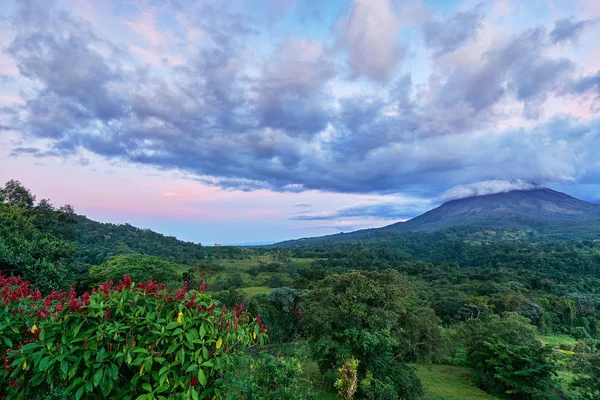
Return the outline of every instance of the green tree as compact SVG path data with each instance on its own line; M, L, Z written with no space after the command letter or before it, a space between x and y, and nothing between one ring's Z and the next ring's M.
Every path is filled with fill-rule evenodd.
M530 324L529 320L515 313L506 313L502 316L492 315L479 319L470 320L463 326L463 335L467 352L467 359L477 371L479 384L484 390L517 399L538 399L552 391L552 377L555 373L557 367L550 357L552 349L543 345L538 339L536 328Z
M199 288L202 283L207 281L213 276L219 273L223 269L218 265L209 261L203 261L196 263L187 271L183 275L183 279L193 288Z
M588 342L586 343L581 343L575 348L576 355L573 360L572 370L576 376L571 383L571 387L579 392L583 398L590 400L600 399L600 343L596 342Z
M399 318L407 312L413 295L413 290L407 280L396 271L389 270L384 272L354 272L325 279L318 288L305 295L303 300L304 314L304 327L309 337L309 343L313 359L317 361L322 371L331 370L340 366L353 357L359 361L359 395L374 399L397 398L414 398L422 394L422 387L413 370L402 362L405 352L400 337L404 334Z
M20 206L25 207L33 207L35 201L35 197L30 190L26 188L17 180L9 180L1 190L0 188L0 199L5 203L12 205Z
M117 281L125 274L129 275L134 281L140 281L151 280L163 283L177 283L181 282L181 276L178 271L179 266L175 263L169 262L157 257L140 254L127 254L112 257L106 262L101 265L90 268L90 276L100 282L109 281Z
M74 259L77 248L68 240L69 232L72 227L70 221L61 219L61 211L53 208L49 202L44 200L38 205L34 205L35 197L17 181L10 181L0 191L4 201L0 202L0 270L10 274L19 275L32 282L44 293L54 290L68 288L71 283L75 281Z

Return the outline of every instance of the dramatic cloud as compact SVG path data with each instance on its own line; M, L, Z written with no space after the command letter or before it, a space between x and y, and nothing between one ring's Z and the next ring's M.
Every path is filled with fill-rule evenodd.
M591 20L575 21L571 18L564 18L556 21L554 29L550 33L550 38L554 44L558 44L566 42L576 42L578 38L584 29L593 25L594 21Z
M118 24L126 40L95 23L49 2L13 4L6 52L18 69L18 76L2 78L11 96L16 86L23 101L11 103L1 111L8 116L1 124L21 136L10 152L18 157L76 157L89 153L107 160L185 173L194 180L227 189L299 192L310 190L351 193L408 193L417 198L436 198L449 187L477 182L521 181L554 182L599 181L600 168L594 149L600 148L600 120L546 112L599 91L599 74L579 77L582 61L557 51L556 42L569 46L589 22L558 21L552 33L535 23L504 30L480 8L450 14L449 18L422 23L422 13L412 19L398 2L355 0L345 8L320 10L329 25L310 34L301 34L302 20L282 33L276 21L267 26L242 4L168 2L151 9L130 7ZM294 219L340 219L360 216L402 220L418 209L382 201L326 214L300 214ZM273 12L278 15L293 4L288 2Z

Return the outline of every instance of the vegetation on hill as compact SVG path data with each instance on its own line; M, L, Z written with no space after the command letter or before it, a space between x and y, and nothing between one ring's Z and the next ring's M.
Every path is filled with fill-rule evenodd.
M34 195L14 180L0 191L0 322L0 350L5 366L0 371L1 394L10 398L184 398L236 398L259 399L307 398L330 399L343 392L345 398L385 399L410 398L439 399L598 399L600 318L600 240L588 237L555 241L531 231L462 227L444 231L407 233L382 232L354 241L306 243L292 248L209 248L180 242L122 226L113 229L111 238L94 243L106 225L82 222L70 206L55 208L46 199L36 203ZM243 348L256 343L265 345L263 354ZM148 237L156 241L156 249L144 251ZM84 244L81 232L89 228L91 233Z

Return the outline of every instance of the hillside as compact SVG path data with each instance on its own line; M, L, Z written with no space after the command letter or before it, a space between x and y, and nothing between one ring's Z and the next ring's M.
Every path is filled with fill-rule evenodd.
M600 232L600 205L587 202L548 188L540 188L531 190L518 190L502 193L469 197L449 201L436 208L405 222L400 222L383 227L320 237L302 239L277 243L272 247L296 247L328 242L338 242L380 240L409 240L412 232L432 232L440 233L444 236L469 235L484 231L501 231L504 235L497 236L496 240L504 237L513 238L517 236L522 239L523 233L527 232L528 236L540 239L567 239L596 237Z
M78 248L78 261L92 265L100 264L113 255L131 253L140 253L160 257L181 264L191 264L205 257L205 250L201 244L183 241L171 236L167 236L148 229L143 229L127 224L121 224L103 223L91 220L84 216L77 215L75 244Z

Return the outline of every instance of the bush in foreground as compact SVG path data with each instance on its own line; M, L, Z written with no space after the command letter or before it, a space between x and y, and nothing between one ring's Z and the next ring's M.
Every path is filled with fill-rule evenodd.
M115 286L111 281L101 285L96 291L78 296L73 292L52 292L44 298L25 280L0 276L0 331L3 366L0 370L0 382L8 399L27 399L58 392L76 398L152 399L181 398L211 398L219 393L218 384L224 374L233 368L243 348L266 342L265 326L260 324L260 316L254 319L238 304L231 310L219 306L204 290L188 292L187 287L172 292L167 286L151 281L135 284L127 275Z

